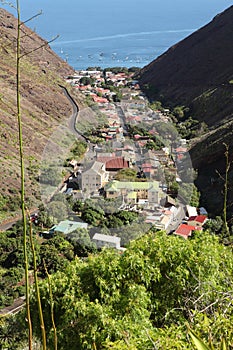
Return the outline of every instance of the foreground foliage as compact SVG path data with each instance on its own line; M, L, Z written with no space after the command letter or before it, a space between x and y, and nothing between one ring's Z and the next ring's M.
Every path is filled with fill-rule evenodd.
M120 254L113 250L106 249L97 255L92 255L86 260L76 259L61 271L51 276L50 280L53 296L53 308L57 332L59 349L168 349L194 349L187 328L187 323L207 345L211 339L211 345L217 348L223 338L228 340L228 346L233 343L232 324L233 319L232 310L232 248L221 245L216 237L205 233L198 234L192 239L187 241L174 236L167 236L163 233L151 233L130 244L124 254ZM49 348L53 349L53 329L51 319L51 299L49 295L48 281L44 280L41 284L41 293ZM38 338L41 336L36 307L36 303L33 298L32 305L33 328Z

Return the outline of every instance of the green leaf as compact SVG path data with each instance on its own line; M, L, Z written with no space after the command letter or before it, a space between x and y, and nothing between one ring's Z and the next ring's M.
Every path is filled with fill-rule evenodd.
M227 347L225 339L223 338L221 342L221 350L227 350Z
M193 342L198 350L212 350L207 346L206 346L202 340L194 333L193 333L190 329L189 334Z

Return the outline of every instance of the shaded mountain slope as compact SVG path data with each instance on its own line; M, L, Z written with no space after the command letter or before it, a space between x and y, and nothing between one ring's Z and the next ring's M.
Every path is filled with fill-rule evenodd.
M50 48L46 42L24 25L21 25L21 72L20 76L21 84L20 88L22 112L24 144L26 163L26 167L31 176L27 180L27 195L33 199L37 194L35 176L37 172L42 152L49 137L60 123L71 115L72 108L68 100L59 86L59 84L64 84L64 77L72 73L73 69L65 62L60 59ZM1 166L0 173L1 177L0 190L0 210L4 207L13 210L14 204L17 208L17 202L19 185L18 130L17 125L16 102L16 29L17 23L15 18L4 9L0 9L0 146ZM36 50L28 55L26 53ZM41 46L42 48L36 49Z
M198 169L199 173L197 184L202 193L201 200L203 205L207 206L211 213L218 214L222 212L223 196L223 182L217 172L224 174L225 168L225 151L224 142L229 146L229 156L232 161L233 149L233 46L233 6L215 17L211 22L172 47L162 55L141 70L139 80L142 88L151 100L160 100L169 107L182 106L187 107L188 114L209 126L209 130L205 135L192 141L190 152L194 168ZM232 216L233 196L233 165L230 172L228 213Z
M190 108L190 112L193 117L206 122L209 126L217 124L224 118L231 118L233 114L233 105L232 101L233 89L233 47L232 43L233 39L233 5L231 7L215 17L211 22L172 47L162 55L141 70L140 77L140 84L150 98L161 100L170 105L184 105Z

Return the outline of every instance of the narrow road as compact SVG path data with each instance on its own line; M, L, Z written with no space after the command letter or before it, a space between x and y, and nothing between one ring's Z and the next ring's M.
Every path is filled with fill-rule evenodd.
M78 118L79 112L79 107L68 91L64 86L60 85L58 85L62 88L65 95L68 99L72 106L73 110L71 117L69 120L69 122L68 127L70 131L80 139L80 138L86 141L87 142L89 142L88 138L83 135L77 128L76 126Z
M25 305L25 297L21 297L17 299L16 299L12 305L4 308L0 310L0 315L4 315L14 314L20 311Z
M20 214L18 215L13 218L5 220L0 224L0 232L3 232L9 229L18 221L22 219L22 215ZM38 208L34 208L29 211L30 213L30 215L38 213Z

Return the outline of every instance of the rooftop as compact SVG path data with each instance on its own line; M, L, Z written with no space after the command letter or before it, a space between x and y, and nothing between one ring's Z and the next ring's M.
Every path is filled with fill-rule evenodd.
M201 228L196 226L193 226L185 224L181 224L177 229L175 232L175 234L179 235L185 238L188 238L188 236L191 236L192 232L193 231L197 230L201 230Z
M190 221L195 221L199 223L204 224L204 223L207 219L207 216L205 215L198 215L196 216L192 216L187 220Z
M65 220L66 221L61 221L58 225L54 225L50 230L50 232L60 232L64 234L68 234L78 229L82 228L86 229L88 225L87 223Z
M120 244L120 242L121 238L116 236L105 235L103 234L95 233L93 237L93 240L103 241L107 243L113 243Z
M159 191L159 182L157 181L146 182L142 182L122 181L118 181L114 180L106 186L106 191L119 191L122 189L127 189L132 191L139 190L154 190Z

